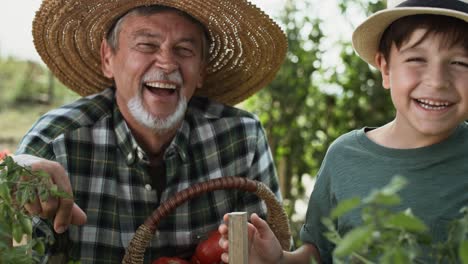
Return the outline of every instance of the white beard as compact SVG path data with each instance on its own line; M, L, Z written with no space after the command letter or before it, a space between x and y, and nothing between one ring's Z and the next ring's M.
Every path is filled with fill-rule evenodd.
M174 129L184 118L187 107L187 100L182 94L181 96L176 109L175 112L166 118L161 118L157 116L154 116L145 109L142 98L141 93L139 93L129 100L127 105L130 112L136 121L142 125L152 130L157 134L161 134L170 130Z

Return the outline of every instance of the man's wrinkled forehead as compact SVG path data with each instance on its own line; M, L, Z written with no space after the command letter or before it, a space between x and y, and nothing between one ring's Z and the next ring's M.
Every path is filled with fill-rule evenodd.
M174 12L187 19L196 25L201 28L208 42L211 38L210 37L209 31L205 25L186 12L179 9L167 6L161 5L152 5L150 6L142 6L131 9L123 15L117 19L109 32L126 17L135 15L138 16L148 16L159 13L169 11Z

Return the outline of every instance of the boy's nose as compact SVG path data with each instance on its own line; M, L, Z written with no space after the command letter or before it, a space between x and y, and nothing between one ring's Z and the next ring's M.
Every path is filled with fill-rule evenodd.
M449 85L449 75L444 65L436 64L431 64L433 65L429 65L430 69L426 74L426 81L428 85L429 86L436 89L440 89L447 88Z

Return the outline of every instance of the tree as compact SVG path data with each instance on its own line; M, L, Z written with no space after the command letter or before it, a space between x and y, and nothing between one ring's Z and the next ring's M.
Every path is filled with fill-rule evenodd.
M320 67L321 53L319 49L319 44L323 36L320 26L320 21L316 19L311 19L301 12L297 5L297 1L287 1L283 13L279 19L284 26L289 46L287 56L275 79L271 84L245 103L245 107L258 115L265 127L278 169L281 190L286 201L292 198L292 183L300 181L300 177L305 173L310 173L310 169L317 160L311 158L311 142L314 142L320 121L316 116L326 110L322 93L313 82L313 75Z
M287 35L289 46L287 57L275 80L267 87L245 102L244 107L258 115L265 127L278 170L281 190L290 215L293 213L295 200L304 196L304 187L301 183L303 175L316 175L328 147L337 137L351 130L367 126L378 126L390 121L393 115L393 109L390 98L386 90L382 88L380 74L357 56L354 52L349 39L341 43L341 51L337 56L342 67L324 68L324 50L321 45L326 38L321 28L322 20L311 18L305 10L310 10L311 2L288 0L279 19ZM364 2L357 0L341 0L338 7L346 18L350 16L349 11L352 6L369 13L384 7L382 1ZM330 86L335 91L330 91Z
M330 82L335 83L342 87L341 95L335 98L337 106L335 113L334 124L330 127L335 127L337 131L342 132L365 126L379 126L391 120L394 114L394 109L388 91L382 87L382 81L380 73L369 65L355 54L349 41L342 44L341 60L346 69L344 72L335 72L331 77ZM367 16L386 7L384 1L377 1L343 0L339 0L339 7L344 17L352 17L348 10L356 10L356 8L351 8L353 5L364 11ZM330 134L335 131L329 131Z

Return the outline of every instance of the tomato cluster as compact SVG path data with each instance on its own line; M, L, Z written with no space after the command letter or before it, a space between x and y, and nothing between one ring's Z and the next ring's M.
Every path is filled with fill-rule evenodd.
M214 231L209 234L208 238L197 245L195 252L190 261L185 260L177 257L163 257L159 258L152 262L152 264L218 264L222 263L221 258L221 254L223 253L223 249L219 245L219 240L221 236L218 231Z

